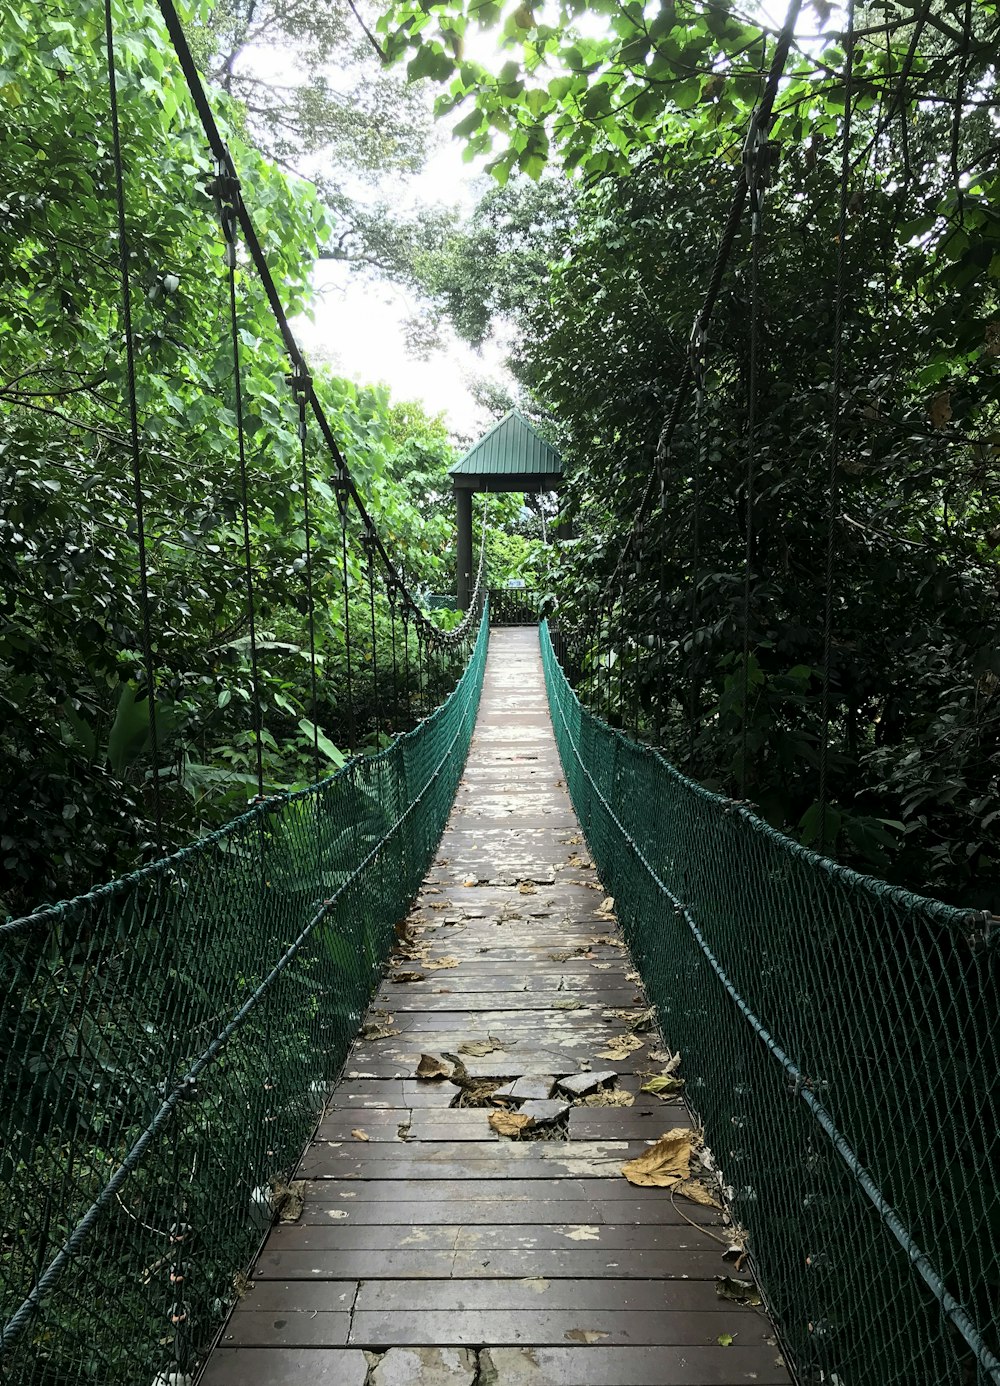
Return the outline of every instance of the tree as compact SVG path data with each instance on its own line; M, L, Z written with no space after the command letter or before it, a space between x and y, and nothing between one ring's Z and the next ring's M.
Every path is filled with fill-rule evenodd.
M853 862L918 886L996 904L1000 789L997 629L997 283L1000 259L991 59L998 23L995 7L942 6L858 14L851 86L852 117L834 551L828 811L816 804L822 720L824 597L845 76L842 36L795 41L769 133L781 158L767 193L759 289L752 289L746 229L741 227L709 333L707 392L698 417L689 396L662 470L656 446L689 358L689 337L727 216L751 109L761 94L774 36L728 4L664 4L654 16L636 6L589 6L585 33L572 6L545 17L521 6L437 6L430 16L404 2L383 23L390 51L446 89L437 108L465 112L455 129L475 153L492 152L497 181L559 169L580 184L571 236L523 297L514 370L558 423L579 537L566 547L560 622L579 631L575 671L584 692L601 687L601 706L663 743L687 770L731 794L748 794L773 823ZM473 21L499 29L510 61L490 74L461 55L460 39ZM758 322L757 391L751 432L751 321ZM747 458L754 456L753 507L748 500ZM633 529L645 496L653 497L639 531Z
M320 698L314 706L310 689L303 495L295 405L287 380L287 358L260 284L238 250L236 296L259 678L253 686L227 273L202 132L154 5L115 6L116 47L149 584L148 610L139 587L112 147L103 24L84 0L59 0L40 15L28 6L13 9L0 82L0 104L15 114L0 134L0 185L9 190L0 229L0 717L0 760L6 785L0 841L6 883L1 907L16 911L84 887L156 850L154 805L159 788L167 847L231 812L255 792L254 704L261 702L264 774L269 786L286 787L313 777L313 718L326 765L337 765L348 742L341 525L329 462L315 429L307 437ZM417 589L447 585L451 520L428 499L453 456L438 422L390 404L387 394L326 375L316 381L325 410L395 554ZM214 98L284 304L292 314L308 305L308 274L329 224L313 186L284 174L240 135L240 108L216 91ZM350 520L347 580L357 642L350 715L358 748L378 742L372 714L373 679L367 572L358 524ZM146 619L153 655L159 758L151 761ZM380 587L375 610L381 640L394 616ZM419 467L425 490L410 494Z

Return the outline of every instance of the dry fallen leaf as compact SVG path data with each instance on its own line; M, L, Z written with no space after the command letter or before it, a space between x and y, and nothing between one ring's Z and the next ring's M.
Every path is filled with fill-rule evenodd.
M397 1035L401 1032L393 1026L393 1016L383 1011L375 1010L362 1024L360 1034L362 1040L374 1041Z
M634 1104L635 1099L632 1093L622 1089L606 1089L588 1095L581 1099L580 1105L591 1107L628 1107Z
M421 981L425 979L425 974L418 971L403 971L392 974L390 980L395 983L409 983Z
M665 1099L678 1093L684 1088L684 1080L669 1074L662 1074L651 1077L641 1088L641 1092L653 1094Z
M716 1278L716 1290L719 1298L742 1304L758 1305L762 1304L759 1293L753 1282L746 1282L727 1276Z
M623 1165L621 1171L628 1181L636 1186L672 1188L689 1179L691 1158L695 1134L690 1129L679 1129L667 1133L641 1155Z
M523 881L518 884L518 892L523 895L528 895L536 893L536 886L531 882Z
M699 1205L719 1209L723 1206L707 1187L693 1180L686 1180L672 1188L672 1194L678 1194Z
M423 959L423 966L430 970L438 970L455 968L460 964L457 956L449 955L437 960Z
M370 1137L363 1129L355 1129L350 1132L353 1139L369 1143Z
M451 1068L440 1059L432 1055L421 1054L416 1071L417 1079L433 1080L451 1077Z
M567 1341L589 1344L601 1341L611 1336L609 1331L574 1328L566 1331L564 1336Z
M298 1220L304 1207L305 1180L295 1180L287 1184L279 1183L275 1184L271 1200L271 1208L278 1213L280 1223L291 1223Z
M609 1041L605 1050L597 1051L596 1057L616 1061L620 1061L637 1050L644 1047L645 1042L633 1034L614 1037Z
M491 1113L488 1119L490 1127L501 1136L516 1137L526 1130L533 1126L534 1122L532 1117L518 1113L499 1110Z
M501 1050L504 1046L492 1040L465 1043L459 1046L458 1053L478 1057L483 1057Z

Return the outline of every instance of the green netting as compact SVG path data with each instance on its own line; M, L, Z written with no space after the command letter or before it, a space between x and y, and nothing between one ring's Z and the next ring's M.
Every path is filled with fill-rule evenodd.
M583 708L565 679L543 625L542 644L548 693L567 783L593 855L671 1045L682 1052L687 1095L720 1165L732 1213L749 1237L753 1261L800 1381L845 1386L966 1386L1000 1382L1000 1259L1000 1062L998 950L985 920L842 869L773 831L744 807L711 794Z
M0 1324L5 1324L0 1380L20 1386L141 1386L183 1383L225 1316L358 1026L402 917L430 862L450 809L476 717L488 641L487 614L468 667L454 693L433 715L378 756L356 759L331 779L309 790L270 801L173 858L85 896L0 927L2 1094L0 1098Z

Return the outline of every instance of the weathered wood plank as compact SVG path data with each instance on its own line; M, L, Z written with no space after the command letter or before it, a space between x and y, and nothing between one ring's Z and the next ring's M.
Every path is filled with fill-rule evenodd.
M537 1386L786 1386L789 1380L762 1312L718 1299L715 1280L731 1268L722 1258L727 1229L717 1210L676 1200L664 1189L632 1187L620 1167L668 1130L690 1124L687 1109L638 1092L645 1076L663 1066L659 1036L642 1032L640 1048L617 1060L600 1055L645 1007L645 993L611 919L565 791L547 714L534 632L509 631L495 638L472 753L445 837L408 920L417 956L398 959L381 983L374 1004L395 1033L356 1042L296 1175L306 1182L300 1220L273 1229L203 1380L206 1386ZM632 1106L570 1106L567 1128L548 1140L508 1140L491 1129L486 1106L452 1107L465 1077L504 1080L527 1076L554 1078L603 1070L635 1099ZM458 1054L465 1068L456 1081L421 1082L414 1075L421 1054ZM391 980L409 972L424 973L419 981Z

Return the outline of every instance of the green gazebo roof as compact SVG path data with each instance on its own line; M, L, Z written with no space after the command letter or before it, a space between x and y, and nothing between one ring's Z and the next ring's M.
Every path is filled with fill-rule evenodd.
M453 476L519 476L530 475L561 476L563 469L561 459L555 449L545 441L519 411L514 408L482 437L448 472Z

